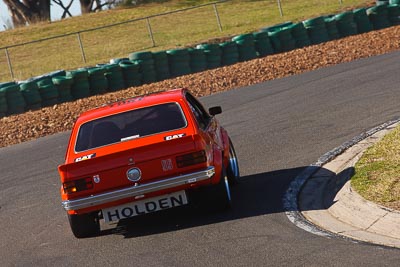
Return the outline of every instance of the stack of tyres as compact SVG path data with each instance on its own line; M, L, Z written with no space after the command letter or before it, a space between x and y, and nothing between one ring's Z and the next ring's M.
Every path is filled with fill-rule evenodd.
M129 59L134 63L135 63L139 64L139 68L140 72L142 75L142 83L146 84L149 83L156 82L157 80L157 76L154 64L154 61L153 56L151 52L143 51L145 52L138 52L132 53L129 55Z
M7 87L13 85L15 85L15 82L7 82L5 83L0 83L0 117L3 117L7 115L8 111L8 107L6 93L2 88Z
M258 57L265 57L265 56L273 54L274 52L270 39L267 32L266 32L260 31L262 32L257 32L253 33L254 39L254 44L256 52Z
M370 21L366 12L366 8L361 8L353 10L354 18L354 20L357 26L358 33L365 33L373 30L373 27Z
M38 86L38 88L41 98L43 107L54 105L59 103L59 93L57 87L53 84L52 79L51 77L44 77L36 81Z
M251 60L257 58L257 53L255 47L255 42L253 34L241 34L243 35L239 35L232 38L232 41L236 42L238 48L239 56L239 61L242 61L240 62Z
M157 80L158 81L166 80L166 79L170 78L170 74L168 58L167 53L164 51L160 51L156 52L153 52L152 58L153 57L156 74Z
M139 71L140 66L136 63L134 63L128 60L129 61L123 61L119 62L123 76L126 88L137 86L140 86L142 83L142 75Z
M373 27L374 30L378 30L391 26L389 21L388 18L388 12L387 5L378 5L367 9L367 14L369 18L372 23Z
M2 91L0 87L0 118L5 117L7 113L8 109L7 101L6 96L6 95L5 91Z
M2 93L4 94L6 99L7 105L3 105L2 111L6 110L5 109L5 106L7 106L7 115L17 114L22 113L25 111L26 103L24 98L21 92L20 93L20 88L18 84L12 83L11 84L7 84L2 86L0 89L0 94Z
M309 38L307 30L304 26L303 23L296 23L289 26L288 26L291 30L291 34L293 37L295 41L295 46L298 48L300 48L311 45L311 42Z
M336 21L334 17L332 16L326 16L324 19L325 23L325 27L326 27L329 38L331 40L339 39L340 37L339 31L338 30Z
M273 49L275 53L278 53L283 51L282 46L282 44L276 32L281 29L285 27L287 27L293 24L292 22L287 22L279 24L270 27L262 28L261 31L263 32L267 32L271 42Z
M200 44L195 47L198 49L202 49L206 57L207 67L207 69L212 69L220 67L222 63L222 52L220 48L219 44Z
M42 106L42 99L40 94L38 85L35 81L31 80L32 81L28 81L21 83L20 84L20 90L25 100L27 106L26 109L29 110L40 109Z
M77 69L79 70L68 71L66 74L67 77L69 77L73 78L73 82L71 86L71 94L74 99L78 99L85 98L90 96L90 86L88 78L88 73L86 69Z
M354 21L354 16L353 12L348 11L335 15L334 18L336 21L337 28L341 37L345 37L357 34L357 25Z
M398 4L391 4L387 6L388 10L388 18L391 25L399 25L400 23L400 8Z
M239 51L236 42L232 41L226 41L228 42L220 43L219 45L222 52L221 61L222 66L225 66L234 64L238 62L239 60Z
M269 31L269 36L278 40L278 42L276 42L280 44L280 52L284 52L292 50L296 48L296 42L291 33L291 25L280 28L277 28L270 32Z
M190 57L190 68L193 74L194 73L203 71L207 69L207 63L206 56L203 50L202 49L190 48L188 50Z
M58 89L59 97L59 102L62 103L72 101L73 99L71 92L71 87L74 81L72 77L62 76L56 76L52 78L53 83L56 87Z
M325 21L324 17L322 16L303 21L303 24L307 30L312 44L319 44L325 42L330 41L330 39L326 28Z
M125 88L125 84L122 72L120 67L119 64L107 64L105 65L101 65L99 66L103 68L105 72L105 76L107 80L108 86L108 91L114 92Z
M188 49L184 48L180 48L182 49L177 49L167 50L166 53L168 58L169 66L170 73L171 77L176 77L186 75L192 73L190 66L190 55Z
M88 78L90 90L90 94L93 95L101 94L107 92L109 86L108 85L108 81L105 75L107 71L107 69L102 67L93 67L87 69L88 73Z

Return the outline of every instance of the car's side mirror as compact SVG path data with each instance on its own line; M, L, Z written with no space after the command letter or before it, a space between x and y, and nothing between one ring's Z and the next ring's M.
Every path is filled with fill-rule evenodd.
M209 114L212 116L214 116L222 113L222 108L219 106L215 106L217 107L213 107L209 108Z

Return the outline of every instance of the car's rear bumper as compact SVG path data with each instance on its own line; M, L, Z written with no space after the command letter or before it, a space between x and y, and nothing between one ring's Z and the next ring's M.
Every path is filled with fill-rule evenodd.
M68 200L62 201L62 206L66 211L73 210L77 210L91 207L111 202L120 200L125 198L138 196L162 190L178 187L180 186L210 179L214 176L215 172L215 168L211 166L206 169L198 172L197 172L169 178L154 182L151 183L141 184L135 186L114 191L90 196L82 198L72 200Z

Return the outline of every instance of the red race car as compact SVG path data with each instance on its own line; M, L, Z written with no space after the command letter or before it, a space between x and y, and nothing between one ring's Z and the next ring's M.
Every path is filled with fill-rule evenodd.
M222 128L214 116L222 112L221 107L213 107L207 112L198 100L186 89L177 89L133 98L106 105L83 113L77 120L72 130L64 164L58 167L62 185L61 190L62 206L67 211L70 225L73 233L78 238L92 236L100 232L100 219L108 223L148 213L185 205L192 201L191 195L196 195L214 206L223 209L231 206L230 186L239 180L239 168L234 148L226 130Z

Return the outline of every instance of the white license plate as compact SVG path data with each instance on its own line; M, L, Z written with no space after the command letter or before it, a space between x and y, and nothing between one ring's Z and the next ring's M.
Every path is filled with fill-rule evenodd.
M180 191L174 193L160 196L130 203L125 204L118 206L105 209L102 210L103 216L106 223L128 218L149 213L167 209L184 205L188 203L185 191Z

